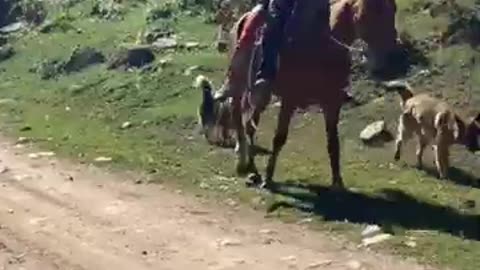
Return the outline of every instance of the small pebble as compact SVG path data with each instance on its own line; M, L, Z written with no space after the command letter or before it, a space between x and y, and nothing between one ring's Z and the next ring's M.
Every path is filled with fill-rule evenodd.
M112 158L110 157L97 157L96 159L95 157L95 162L111 162L112 160Z
M132 123L127 121L128 122L124 122L121 126L122 129L127 129L131 127L132 127Z
M23 144L29 142L29 138L25 137L19 137L17 140L17 144Z
M362 265L359 261L353 260L351 261L349 261L346 265L349 269L356 270L361 268L362 266Z
M417 246L417 243L413 241L409 241L405 242L405 244L407 247L414 248Z
M241 245L241 242L239 240L233 239L223 239L218 241L219 246L224 247L233 246L237 246Z
M328 266L332 264L334 262L331 260L324 260L326 261L322 261L309 264L306 268L307 269L316 269L322 267L322 268Z

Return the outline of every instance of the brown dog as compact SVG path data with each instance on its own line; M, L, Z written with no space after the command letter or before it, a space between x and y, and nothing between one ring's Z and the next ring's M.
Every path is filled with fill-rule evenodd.
M477 116L466 121L461 117L445 102L431 96L425 93L414 94L408 83L399 81L393 81L383 85L388 89L395 90L400 94L401 98L402 113L399 118L398 134L396 141L395 160L400 160L402 143L407 140L415 133L418 138L417 154L417 166L422 167L422 158L424 150L427 144L432 143L434 147L435 155L435 162L440 179L446 178L449 166L449 147L453 144L459 144L463 145L472 152L480 150L479 142L480 134L480 112Z

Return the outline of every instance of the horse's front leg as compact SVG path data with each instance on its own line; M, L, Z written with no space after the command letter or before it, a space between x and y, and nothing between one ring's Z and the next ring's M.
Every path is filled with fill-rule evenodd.
M235 150L237 157L237 162L236 166L237 174L242 175L246 174L248 171L247 163L248 149L246 137L245 128L243 124L242 115L242 108L241 95L235 94L233 97L233 105L232 116L237 139Z
M289 127L294 110L293 106L282 100L282 102L277 122L277 128L273 140L273 149L267 165L266 172L266 178L262 186L271 186L274 184L273 179L274 174L278 157L281 151L287 140L289 131Z
M344 189L343 181L340 170L340 149L338 133L338 126L340 111L340 107L333 106L324 108L324 114L325 124L327 136L328 151L332 176L332 188L342 190L340 189Z

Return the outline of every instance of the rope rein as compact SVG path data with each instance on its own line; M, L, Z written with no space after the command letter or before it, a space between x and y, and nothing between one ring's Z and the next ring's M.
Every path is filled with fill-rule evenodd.
M338 45L346 49L351 52L356 52L363 53L364 51L364 50L357 48L354 47L346 44L342 42L337 39L332 35L330 35L329 38Z

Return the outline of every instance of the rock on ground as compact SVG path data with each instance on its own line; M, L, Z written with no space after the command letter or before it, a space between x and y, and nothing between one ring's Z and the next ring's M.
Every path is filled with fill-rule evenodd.
M373 123L368 125L360 134L360 138L365 144L369 144L382 143L388 141L390 141L393 137L391 133L387 130L386 126L385 121L377 121Z
M161 29L152 28L154 29L150 29L145 33L143 35L144 40L145 38L146 43L150 44L161 38L165 38L170 37L173 35L173 31L169 30Z
M37 73L40 77L41 79L46 80L51 79L56 77L60 74L62 73L64 63L62 60L58 59L47 59L34 63L34 65L28 70L33 73Z
M7 45L0 46L0 62L8 59L14 55L15 53L13 47L7 44Z
M73 72L79 71L91 65L98 64L105 62L106 58L101 52L94 48L90 47L83 47L85 48L76 47L69 58L66 62L64 66L64 71L68 73Z
M92 65L103 63L106 59L104 55L99 51L93 48L89 47L75 47L72 52L70 56L67 60L57 59L49 59L43 60L34 64L34 65L30 70L30 72L34 72L39 74L42 79L49 79L54 78L61 74L66 73L78 72Z
M16 22L5 26L1 28L0 29L0 33L7 34L8 34L12 33L17 32L25 28L26 26L24 22Z
M8 41L7 37L0 34L0 46L6 45Z
M125 49L125 48L121 49L113 55L111 57L108 65L108 69L121 69L125 70L129 68L140 68L145 66L151 63L155 60L155 56L151 48L147 46L132 47L134 48Z
M153 49L158 50L160 50L173 49L178 47L178 43L176 39L172 38L163 37L154 41L152 44Z

